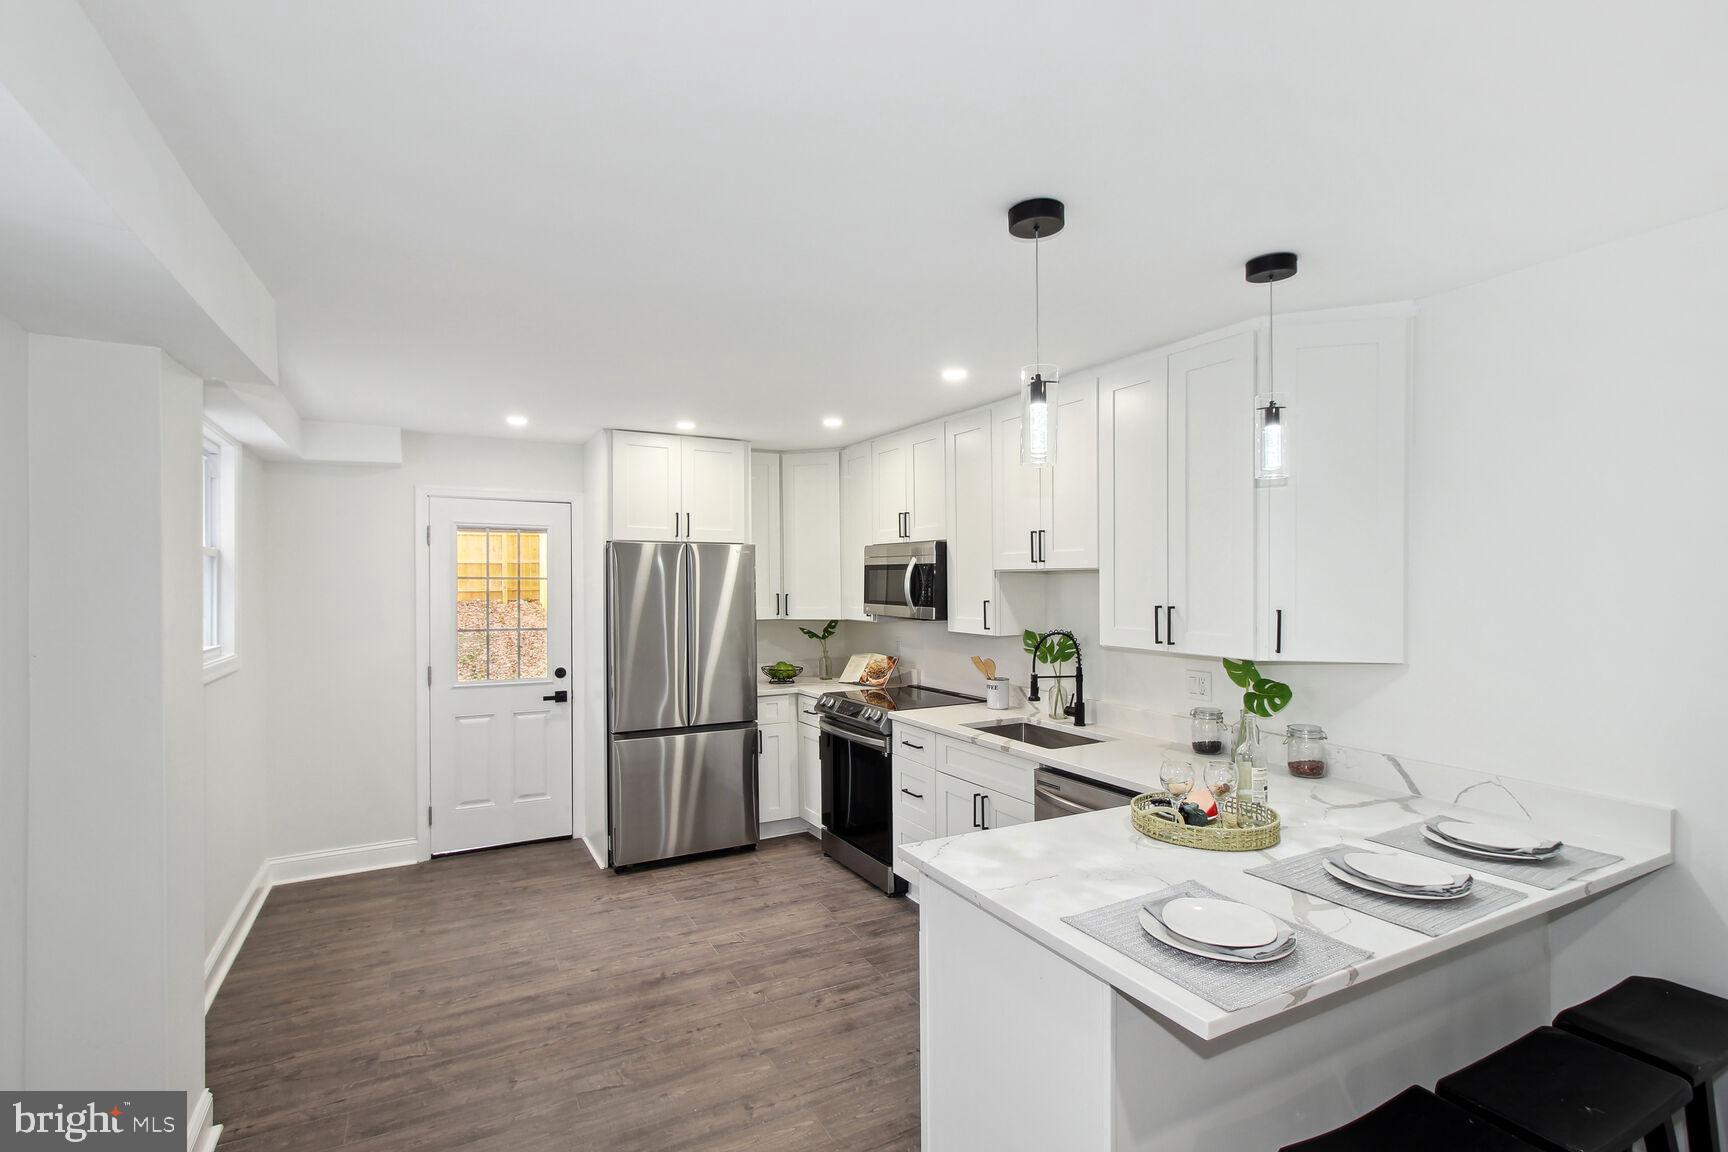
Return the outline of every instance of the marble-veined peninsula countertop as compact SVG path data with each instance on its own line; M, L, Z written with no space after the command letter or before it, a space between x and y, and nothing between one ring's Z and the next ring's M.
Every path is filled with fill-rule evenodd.
M1138 834L1124 807L902 845L896 856L918 870L924 883L937 883L1088 972L1172 1023L1203 1039L1216 1038L1571 905L1672 863L1672 810L1587 794L1539 783L1436 766L1413 767L1385 756L1390 767L1355 763L1321 781L1297 780L1275 765L1269 778L1270 800L1282 819L1282 843L1259 853L1220 853L1175 847ZM1365 838L1424 818L1448 813L1503 823L1528 822L1548 835L1623 858L1550 891L1483 873L1484 879L1520 892L1525 899L1435 938L1246 874L1244 870L1340 842L1390 852ZM1139 896L1193 878L1217 892L1369 951L1372 958L1292 993L1228 1013L1062 922L1062 917ZM968 724L1025 717L1026 711L960 706L906 713L894 720L1130 789L1156 790L1159 762L1171 752L1199 761L1185 745L1104 729L1083 729L1102 742L1072 749L1040 749L970 729Z

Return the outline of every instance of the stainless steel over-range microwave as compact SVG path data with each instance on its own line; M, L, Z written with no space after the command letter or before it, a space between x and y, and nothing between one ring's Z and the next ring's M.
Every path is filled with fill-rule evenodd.
M893 543L868 545L865 550L863 611L874 616L938 621L947 619L946 545L944 541L898 541Z

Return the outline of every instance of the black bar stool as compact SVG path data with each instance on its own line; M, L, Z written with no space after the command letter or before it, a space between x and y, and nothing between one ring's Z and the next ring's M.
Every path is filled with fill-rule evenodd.
M1685 1110L1689 1148L1694 1152L1722 1152L1723 1148L1712 1083L1728 1068L1728 1000L1667 980L1642 976L1630 978L1590 1000L1561 1012L1554 1022L1558 1027L1651 1063L1687 1080L1693 1089Z
M1535 1152L1533 1146L1419 1087L1412 1087L1368 1113L1332 1131L1283 1148L1281 1152L1424 1152Z
M1678 1139L1671 1120L1692 1095L1687 1081L1641 1061L1553 1027L1541 1027L1488 1056L1440 1080L1436 1090L1441 1097L1469 1109L1549 1152L1626 1152L1642 1137L1649 1152L1674 1152Z

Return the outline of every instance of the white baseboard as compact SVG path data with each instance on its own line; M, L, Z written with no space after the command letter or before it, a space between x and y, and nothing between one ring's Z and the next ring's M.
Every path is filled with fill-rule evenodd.
M188 1152L211 1152L216 1148L221 1132L221 1126L212 1123L213 1111L213 1096L207 1088L201 1094L188 1119L187 1128L188 1140L187 1144Z
M204 969L204 1010L208 1012L271 887L271 861L265 860L260 865L249 885L231 912L206 958Z
M342 848L321 850L270 858L271 885L291 883L413 864L420 861L419 842L415 837Z

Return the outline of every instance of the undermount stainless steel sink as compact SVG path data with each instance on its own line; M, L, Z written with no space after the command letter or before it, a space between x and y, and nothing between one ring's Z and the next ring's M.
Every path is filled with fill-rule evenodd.
M1066 748L1098 743L1102 739L1081 735L1070 729L1029 723L1023 720L972 723L966 726L976 730L1034 746L1046 748Z

